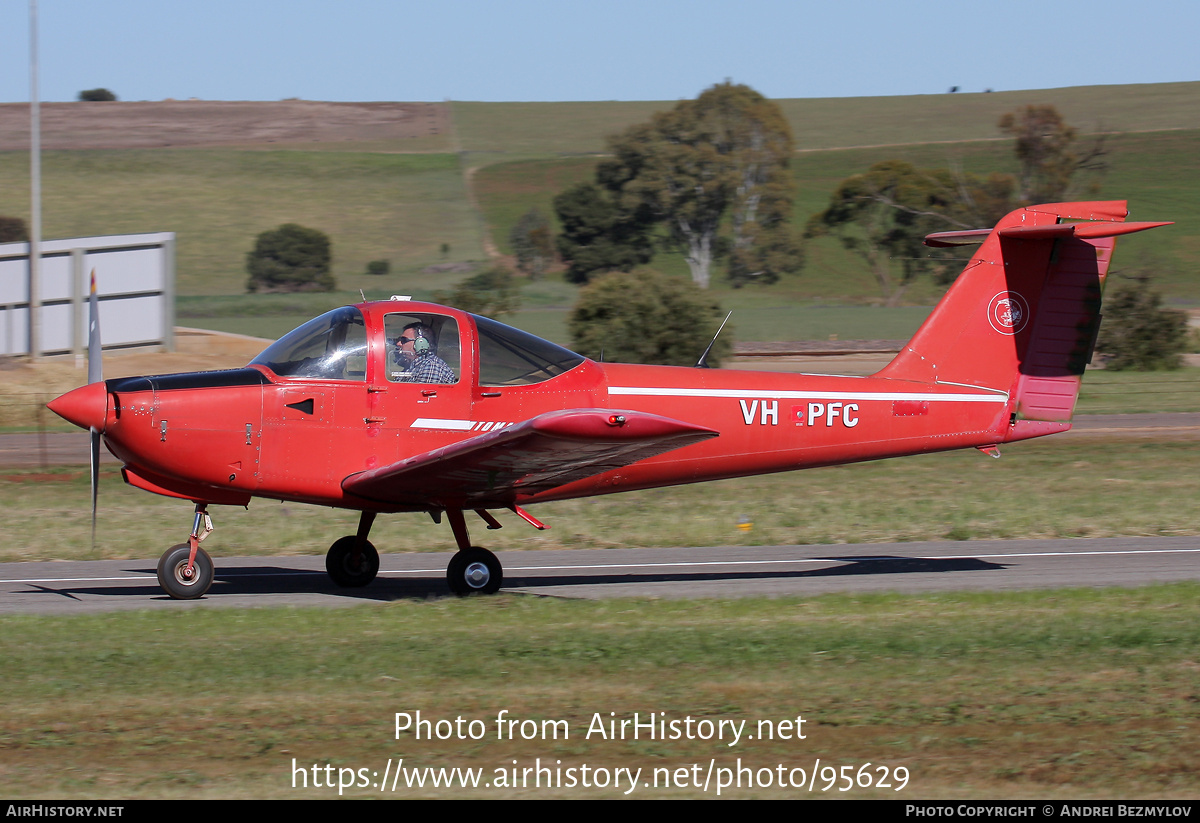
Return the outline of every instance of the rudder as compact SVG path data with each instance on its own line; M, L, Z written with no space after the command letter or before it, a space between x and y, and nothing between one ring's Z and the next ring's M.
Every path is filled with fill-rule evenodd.
M942 246L983 241L979 249L915 335L878 377L985 388L1007 393L1014 427L1012 439L1068 429L1083 372L1091 355L1099 327L1101 299L1116 236L1168 224L1124 222L1127 212L1125 200L1035 205L1012 212L990 230L940 233L927 238L927 245Z

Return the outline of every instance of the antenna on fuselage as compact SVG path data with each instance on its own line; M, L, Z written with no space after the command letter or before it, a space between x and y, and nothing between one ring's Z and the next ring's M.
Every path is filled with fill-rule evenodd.
M697 368L710 368L706 361L707 357L716 341L732 314L732 309L727 315L715 334L712 340L708 345L700 357L695 366Z

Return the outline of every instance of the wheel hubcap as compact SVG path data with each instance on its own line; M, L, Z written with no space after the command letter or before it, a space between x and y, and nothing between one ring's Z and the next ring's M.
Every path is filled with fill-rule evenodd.
M193 585L196 581L196 569L194 565L190 571L187 566L187 562L184 561L176 566L176 579L181 583L185 585Z
M488 566L484 563L476 561L468 565L464 572L464 578L468 586L474 589L481 589L485 587L490 580L491 575Z

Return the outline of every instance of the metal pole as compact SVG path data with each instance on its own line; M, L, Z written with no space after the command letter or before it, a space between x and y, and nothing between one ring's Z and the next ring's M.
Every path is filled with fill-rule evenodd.
M38 67L37 0L30 0L30 30L31 162L31 215L29 257L30 270L29 293L29 349L31 361L40 360L41 351L40 318L40 274L41 210L40 125L38 86Z
M84 309L84 303L85 295L89 294L89 283L85 269L85 251L80 248L76 248L71 251L72 261L72 280L73 284L72 305L72 333L71 337L72 351L75 356L76 368L81 368L83 364L83 354L87 346L88 322Z
M162 331L165 351L173 353L176 349L175 331L176 313L175 301L176 297L175 267L176 235L172 231L167 236L162 247L164 272L164 327Z

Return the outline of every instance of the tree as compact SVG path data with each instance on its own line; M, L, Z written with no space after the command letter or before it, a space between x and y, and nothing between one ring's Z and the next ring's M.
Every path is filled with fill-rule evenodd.
M874 165L867 172L844 179L831 198L829 208L810 219L805 234L810 237L832 234L867 261L889 306L899 303L907 286L924 273L946 284L957 272L957 258L967 252L946 251L932 258L922 243L924 236L935 231L989 227L1018 206L1065 200L1078 183L1080 171L1100 172L1106 168L1102 138L1080 157L1073 149L1077 136L1052 106L1028 106L1003 116L997 126L1015 138L1014 153L1021 169L1020 176L993 173L985 178L949 169L919 169L904 160L888 160ZM900 278L892 276L893 263L899 263Z
M78 97L78 101L91 102L116 101L118 98L114 93L104 87L79 92Z
M582 290L569 320L569 328L575 349L590 356L618 362L693 366L712 340L725 316L718 304L694 283L646 268L625 273L610 273L598 278ZM726 326L709 355L708 364L714 366L732 351L730 327Z
M1055 107L1048 105L1029 105L1002 116L998 123L999 130L1015 138L1014 152L1019 164L1019 198L1025 205L1063 201L1069 198L1070 191L1079 171L1102 172L1106 170L1104 138L1100 138L1081 155L1076 152L1077 131L1065 123Z
M695 283L704 288L710 284L712 264L726 249L717 237L725 215L731 215L731 235L727 248L736 255L736 280L777 276L779 271L799 269L798 247L786 233L794 188L788 166L793 147L790 129L779 107L751 88L726 81L703 92L696 100L681 102L672 110L655 114L649 123L636 125L608 141L614 157L599 164L596 179L625 211L647 206L653 217L665 226L669 245L683 253Z
M654 254L650 234L655 222L646 207L624 209L611 193L592 183L582 183L559 194L554 200L555 211L563 229L557 240L559 253L567 264L566 279L574 283L585 283L596 273L618 270L627 271L650 260Z
M1187 318L1185 312L1161 308L1161 295L1149 288L1150 274L1144 270L1131 276L1133 282L1122 285L1103 301L1103 318L1096 349L1107 356L1105 367L1112 370L1134 370L1143 371L1179 368L1187 337Z
M532 279L539 279L553 259L555 243L550 224L546 217L537 209L531 209L520 218L510 233L510 240L517 262L518 269L526 274Z
M318 230L308 228L292 223L258 234L254 250L247 253L247 270L250 276L246 286L249 292L287 292L332 291L336 284L331 269L331 245L328 236Z
M22 218L0 215L0 243L13 242L28 241L29 237L27 227L25 222Z
M520 298L519 287L511 271L504 267L498 265L464 280L449 294L439 291L434 293L433 298L434 302L447 304L475 314L479 314L494 319L517 310L520 306Z
M951 254L932 259L923 245L924 237L932 232L992 225L1009 210L1013 181L1002 174L983 179L967 174L955 174L946 169L920 169L905 161L889 160L875 164L865 173L845 179L834 193L826 210L810 218L806 233L810 238L830 234L836 236L845 248L865 258L889 307L898 304L908 286L922 274L933 274L939 281L948 282L957 272L957 259ZM898 280L893 274L893 261L899 262L900 274Z

